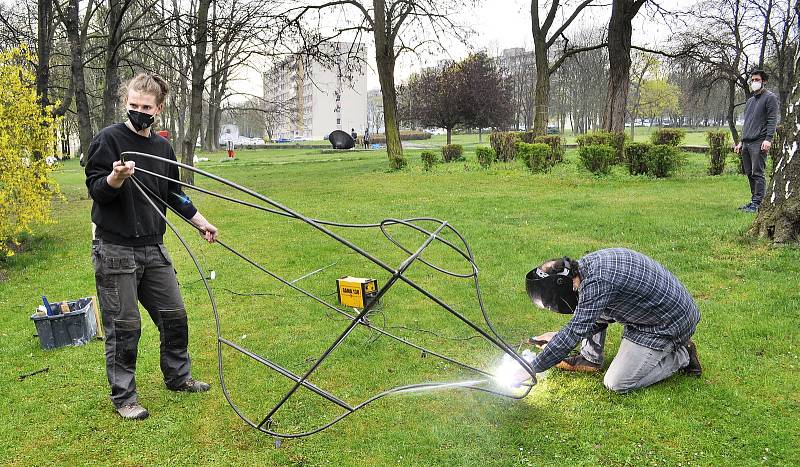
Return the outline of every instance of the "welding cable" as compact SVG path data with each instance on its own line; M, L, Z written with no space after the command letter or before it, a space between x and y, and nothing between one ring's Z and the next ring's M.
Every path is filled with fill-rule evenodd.
M202 278L211 302L215 315L218 339L218 349L220 380L227 400L237 414L248 423L262 431L267 432L276 436L289 437L296 437L303 436L317 432L335 423L356 410L377 399L386 395L422 388L428 388L449 387L454 386L453 383L425 383L418 385L405 386L392 389L379 394L369 399L343 415L335 419L330 423L311 432L307 432L299 434L280 434L272 432L263 428L263 424L269 417L265 417L265 420L260 425L256 425L243 416L243 415L231 400L224 382L224 376L222 366L222 344L224 340L221 336L219 317L215 300L202 269L185 241L152 200L145 194L140 183L134 176L132 181L143 195L148 198L148 200L152 206L164 219L179 239L192 258ZM478 331L483 337L504 350L513 357L518 357L515 352L508 352L504 346L496 342L478 328L461 316L454 310L408 279L398 274L397 279L401 279L413 287L439 304ZM465 367L490 376L490 374L476 368L471 367L462 363L423 348L411 342L393 335L387 332L370 325L369 327L383 334L398 340L422 351L441 358L452 363ZM523 395L514 395L489 389L476 387L473 385L454 385L456 386L479 390L502 396L517 398L521 398L529 393L533 385L532 382L527 388ZM367 253L362 251L347 241L338 237L324 229L319 229L370 259L378 265L383 265L380 261L373 258ZM240 254L223 243L219 242L222 246L231 251L265 272L272 275L257 264ZM326 305L328 304L307 292L296 287L292 287ZM335 311L345 314L348 318L353 319L351 315L336 308L332 307ZM305 221L313 225L313 221L309 222L308 218L296 215L297 218ZM234 186L249 194L254 194L248 190ZM293 286L280 278L275 277L288 285ZM216 177L219 181L225 180L209 174L212 178ZM223 181L231 186L236 185L231 182ZM440 229L448 225L444 222ZM305 381L299 380L298 385L302 384ZM159 199L163 204L168 206L164 201ZM199 173L206 175L197 169L195 169ZM482 384L489 380L482 380ZM226 343L233 346L232 343L226 342ZM156 159L157 156L150 156ZM522 366L527 370L526 365ZM278 205L282 209L286 209L279 205ZM536 378L532 376L534 382ZM190 171L195 168L189 168ZM436 238L433 235L431 239ZM366 324L361 322L357 324Z

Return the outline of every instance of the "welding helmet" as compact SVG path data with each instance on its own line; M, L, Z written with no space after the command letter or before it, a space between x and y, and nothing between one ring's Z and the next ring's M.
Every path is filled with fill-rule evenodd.
M563 257L563 269L557 272L553 270L549 273L542 270L540 266L530 271L526 276L526 290L529 297L536 306L564 314L572 314L577 305L578 299L577 293L573 288L573 279L578 272L572 270L572 263L569 258Z

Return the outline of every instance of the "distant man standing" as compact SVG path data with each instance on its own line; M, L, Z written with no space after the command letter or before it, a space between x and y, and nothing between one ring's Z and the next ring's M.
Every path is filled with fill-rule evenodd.
M749 180L751 193L751 201L738 209L745 212L752 213L757 211L763 199L765 191L765 179L764 174L767 153L770 149L777 125L779 108L778 100L775 94L765 89L765 85L768 80L768 74L759 69L751 71L751 79L750 88L753 92L752 96L748 99L745 108L741 142L735 146L735 152L741 155L744 170Z
M353 140L355 146L356 143L357 145L357 134L354 129L355 128L351 128L351 134L350 134Z
M364 148L365 149L369 149L370 139L369 129L365 129L363 136Z

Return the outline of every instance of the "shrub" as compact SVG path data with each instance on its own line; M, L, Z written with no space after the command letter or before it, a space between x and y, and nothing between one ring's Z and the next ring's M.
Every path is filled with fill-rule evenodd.
M400 131L400 137L401 141L412 140L417 140L430 139L432 134L426 132L418 131ZM370 144L386 144L386 139L385 134L380 134L376 133L370 135Z
M604 131L594 131L596 132L588 133L584 134L577 137L577 142L579 149L585 146L594 145L604 145L608 146L613 147L613 137L612 133Z
M649 151L652 149L653 145L650 143L631 143L625 148L626 160L626 165L630 174L633 175L638 175L647 174L647 160Z
M442 150L443 161L445 162L464 161L463 150L463 146L459 144L452 144L448 145L443 145Z
M477 160L480 166L484 168L488 168L496 158L496 154L493 148L482 146L476 147L476 154Z
M513 132L494 132L490 134L490 143L496 154L496 160L499 161L508 162L514 160L516 154L515 153L516 150L515 143L520 140L518 134Z
M528 131L520 132L518 134L521 141L526 143L531 144L535 143L535 140L537 136L536 132L532 130Z
M423 151L421 154L421 159L423 163L424 168L426 171L430 170L433 166L439 162L437 154L431 151Z
M678 128L657 128L651 135L651 142L655 145L668 145L677 147L685 137L685 130Z
M611 168L615 161L615 152L613 148L607 145L595 144L591 144L579 148L579 157L583 166L591 172L595 174L605 175L609 173Z
M609 134L610 141L609 145L614 149L617 163L625 163L625 148L626 140L630 137L624 132L614 132Z
M535 137L533 142L536 143L547 144L549 148L549 157L552 165L559 162L563 161L564 155L564 147L562 143L562 138L558 135L543 135Z
M660 178L669 177L679 168L683 161L682 155L680 151L676 146L670 145L653 145L648 152L646 165L648 175L654 176Z
M19 65L35 59L27 51L18 49L0 52L0 127L0 257L14 255L13 245L17 244L20 234L31 231L33 224L50 222L51 200L61 192L51 176L52 169L46 164L46 158L55 156L56 130L60 121L52 116L52 105L42 111L35 89L35 77L27 68Z
M708 171L709 175L719 175L723 173L725 166L727 156L730 151L729 138L729 132L726 130L720 130L718 131L708 131L706 136L709 146L709 166Z
M548 145L540 143L535 143L531 144L522 142L516 142L516 151L518 156L522 159L524 163L531 171L535 173L548 171L553 165L549 157L550 149Z

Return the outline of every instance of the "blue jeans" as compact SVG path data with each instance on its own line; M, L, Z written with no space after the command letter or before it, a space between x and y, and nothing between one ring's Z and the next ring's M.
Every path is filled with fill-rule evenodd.
M610 390L620 394L626 393L636 389L652 385L669 377L679 370L687 366L689 362L688 351L685 346L680 345L662 350L653 350L623 338L618 353L607 370L604 379L604 385ZM604 360L603 352L606 334L605 329L582 341L581 355L586 359L594 363L602 364Z

